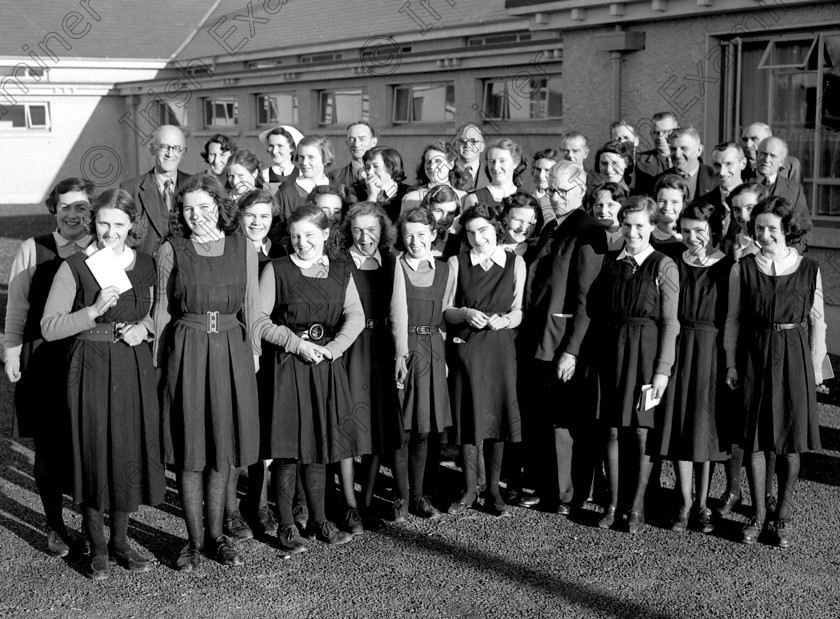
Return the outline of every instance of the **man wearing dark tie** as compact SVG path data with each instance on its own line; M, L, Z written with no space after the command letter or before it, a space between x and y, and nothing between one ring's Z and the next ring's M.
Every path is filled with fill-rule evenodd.
M763 122L755 122L745 127L742 132L741 141L748 161L743 176L745 181L756 178L757 154L759 144L764 140L773 136L771 127ZM797 184L801 184L801 164L798 158L788 154L778 174L784 178L788 178Z
M703 146L698 132L692 126L678 128L673 131L669 138L669 146L673 167L663 172L661 176L668 174L676 174L684 179L689 187L689 201L706 194L717 187L718 179L713 170L708 166L700 162L700 157L703 151Z
M733 219L726 199L731 191L742 183L742 174L747 162L743 149L736 142L729 141L715 146L711 156L712 166L719 182L719 186L698 198L698 199L714 206L722 222L723 237L721 241L721 250L727 251L723 248L732 242L740 231L740 227Z
M783 177L780 172L785 163L788 153L788 148L786 142L777 137L769 137L759 143L756 158L756 181L768 188L768 195L779 196L787 198L801 214L805 218L809 220L810 216L804 192L800 184L788 178Z
M170 233L170 214L174 208L175 196L190 175L180 171L178 167L186 151L185 137L179 128L171 125L162 125L155 133L154 138L149 147L151 153L155 158L155 165L153 169L138 177L122 182L120 187L132 195L135 202L145 214L149 224L147 233L136 249L155 257L160 246Z
M463 158L465 163L465 169L471 181L462 188L467 192L476 190L489 184L489 178L486 174L481 160L486 144L486 138L481 128L475 122L468 122L460 127L452 140L452 144Z
M346 141L352 159L350 163L344 167L330 170L327 174L331 184L344 185L353 198L359 202L367 200L367 189L363 158L366 152L377 145L378 139L372 126L367 121L361 120L348 126L347 130Z
M651 195L654 189L656 177L673 166L669 146L669 139L671 135L678 127L677 117L671 112L661 112L653 115L651 119L653 126L650 131L650 136L654 145L652 149L638 153L635 163L635 184L634 193Z

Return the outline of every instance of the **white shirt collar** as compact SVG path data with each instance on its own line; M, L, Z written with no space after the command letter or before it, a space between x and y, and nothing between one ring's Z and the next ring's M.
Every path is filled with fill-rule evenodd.
M655 240L660 241L670 241L674 239L681 241L682 237L680 233L668 233L661 231L658 227L654 227L651 235Z
M711 253L707 254L702 260L698 260L691 255L688 250L684 251L681 257L684 263L694 267L709 267L715 264L725 257L725 254L715 248Z
M57 230L52 233L57 247L63 247L72 243L75 243L78 247L83 249L90 245L92 240L92 235L87 234L75 241L68 240L64 237Z
M354 262L357 269L361 268L367 258L373 258L378 264L380 268L382 265L382 258L378 247L373 256L369 256L359 251L354 244L349 247L349 253Z
M788 272L798 259L799 255L795 248L789 247L786 255L779 259L773 260L763 255L760 251L755 255L757 263L762 269L771 273L776 274Z
M431 269L436 269L437 262L433 255L430 253L427 257L419 259L414 258L408 255L408 253L403 253L402 257L407 265L413 270L416 271L420 265L426 262L430 265Z
M307 261L299 258L297 254L293 253L290 257L291 261L297 266L302 269L306 269L310 268L316 264L325 267L329 267L329 258L325 255L323 255L318 259L314 261Z
M269 256L269 252L271 248L272 244L270 238L265 238L262 243L259 244L259 246L255 245L254 246L258 253L260 253L266 256Z
M488 256L477 255L471 248L469 254L471 265L475 266L484 262L488 259L497 265L503 268L506 265L507 253L502 247L497 245L494 251Z
M617 258L618 262L629 256L635 261L637 265L641 266L642 263L653 253L654 249L650 244L646 249L642 251L635 255L630 256L627 252L626 247L622 249Z
M769 187L773 187L776 182L778 177L778 173L772 177L766 177L762 175L757 173L757 177L760 183Z

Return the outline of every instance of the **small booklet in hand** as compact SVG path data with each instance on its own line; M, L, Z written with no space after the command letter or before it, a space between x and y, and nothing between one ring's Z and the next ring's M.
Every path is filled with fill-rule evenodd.
M653 396L652 384L642 385L639 400L637 404L637 411L642 412L651 409L658 405L661 401L661 397L655 398Z
M110 247L106 246L89 257L85 261L92 274L102 289L111 286L116 286L119 290L121 294L131 289L132 285L124 269L119 264L116 256Z

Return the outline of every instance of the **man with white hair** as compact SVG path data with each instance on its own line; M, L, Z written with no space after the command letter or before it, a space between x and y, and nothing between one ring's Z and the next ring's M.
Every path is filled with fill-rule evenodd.
M807 203L804 192L800 184L788 178L783 177L781 173L788 155L788 147L785 141L776 137L769 137L761 141L758 146L756 155L755 180L768 188L769 195L785 197L807 218L809 215Z
M747 165L744 171L743 177L745 181L754 179L756 175L756 163L758 146L760 142L773 136L771 127L764 122L754 122L743 129L741 136L741 141L747 160ZM787 178L801 185L801 164L798 158L788 154L783 166L779 169L779 173L783 178Z
M187 151L184 135L180 129L172 125L161 125L155 133L153 141L149 144L149 150L155 159L155 166L144 175L122 182L119 187L128 192L145 215L149 224L147 233L136 249L141 252L156 256L159 247L170 234L170 214L174 208L175 197L190 175L179 170L179 165Z

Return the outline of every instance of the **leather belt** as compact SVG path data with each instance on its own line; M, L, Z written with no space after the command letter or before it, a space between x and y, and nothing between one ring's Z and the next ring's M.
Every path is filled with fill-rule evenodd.
M717 332L720 330L711 322L686 322L681 324L681 328L683 329L703 331L712 332Z
M120 341L119 329L125 326L128 323L97 323L96 327L76 334L74 338L89 341L105 341L113 343Z
M763 327L763 330L768 331L778 331L795 329L801 327L805 327L807 323L805 322L798 323L773 323L770 325Z
M236 314L223 314L217 311L209 311L205 313L185 313L177 319L179 323L197 330L202 330L209 334L214 333L218 333L241 326L241 324Z
M311 324L307 329L297 331L296 334L302 339L315 342L318 342L331 337L333 333L333 329L325 326L319 323Z
M432 332L432 326L428 325L408 325L408 331L420 335L430 335Z

